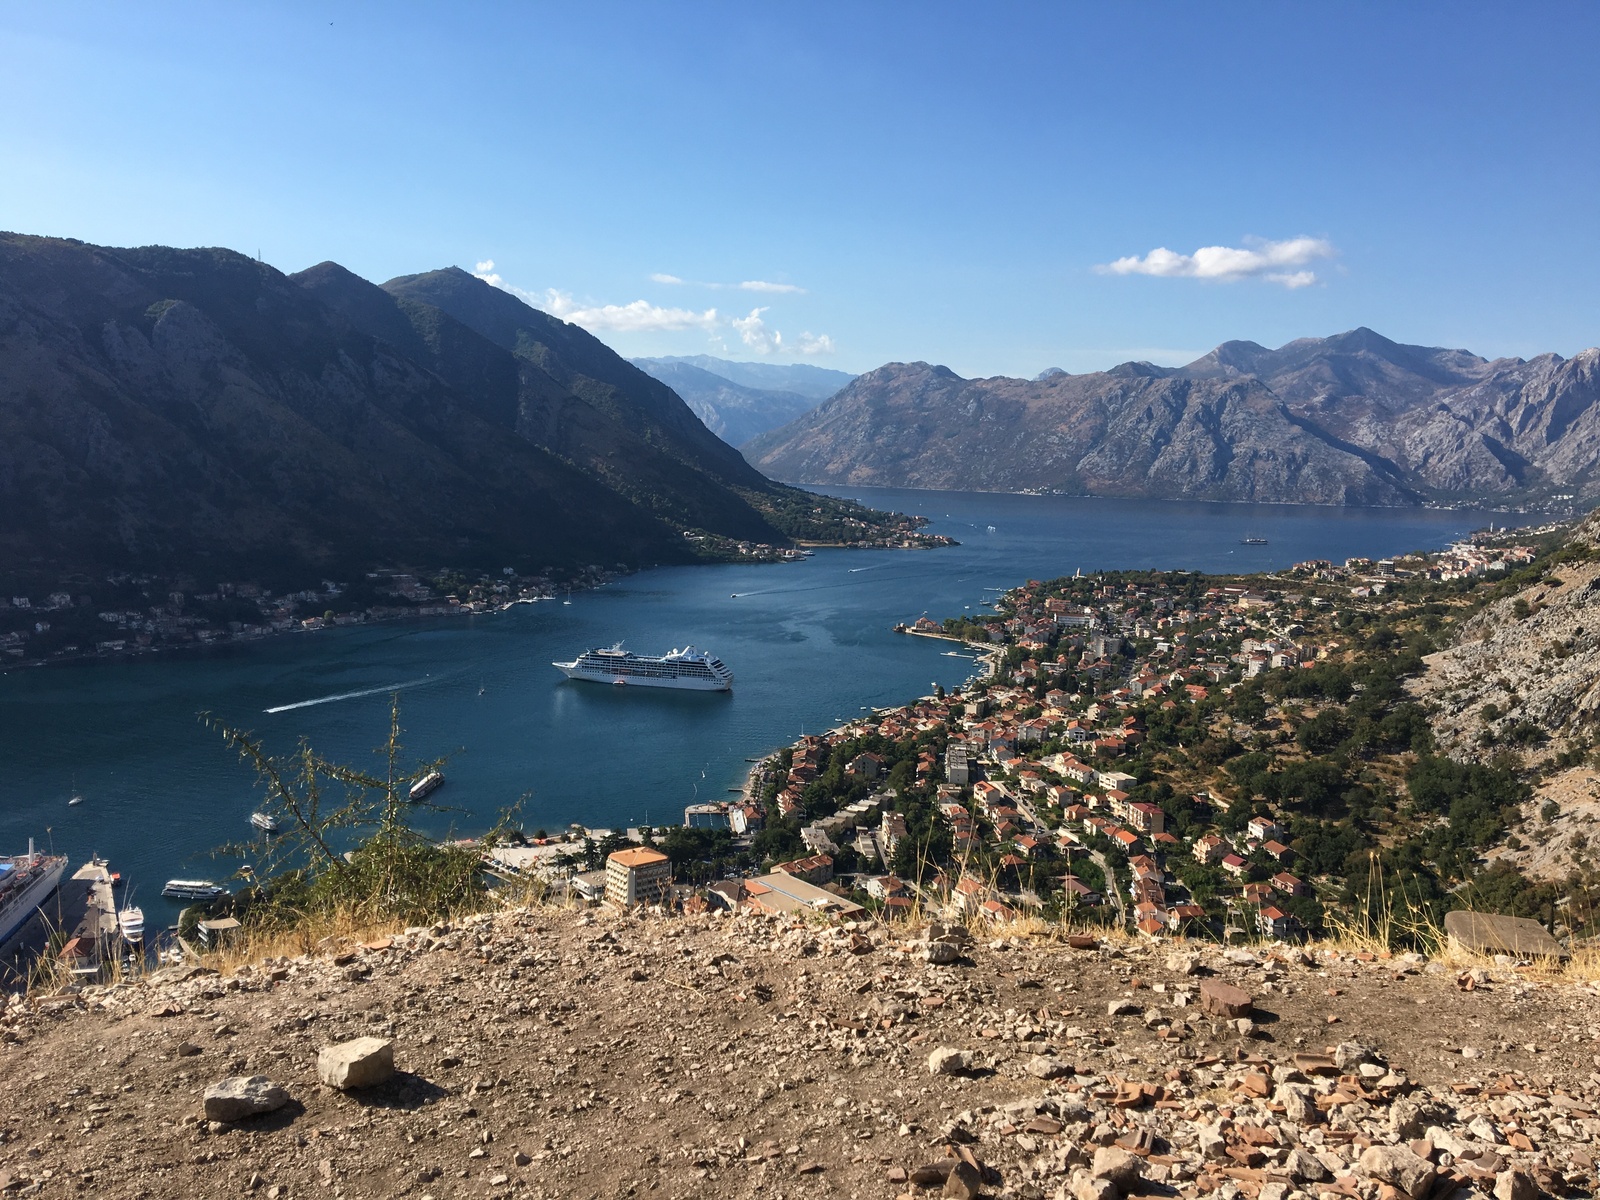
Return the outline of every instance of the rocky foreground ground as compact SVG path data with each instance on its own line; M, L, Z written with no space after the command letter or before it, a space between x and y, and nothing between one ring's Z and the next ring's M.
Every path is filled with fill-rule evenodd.
M1467 970L1417 958L1013 938L975 940L958 928L815 927L761 917L665 918L532 908L218 975L188 968L145 983L14 1002L0 1016L0 1196L92 1194L107 1197L765 1197L947 1195L1115 1200L1121 1195L1414 1198L1593 1194L1600 1125L1600 992L1509 965ZM318 1051L365 1035L391 1041L398 1075L376 1087L341 1092L318 1081ZM226 1077L264 1075L290 1097L277 1111L231 1123L206 1120L202 1093Z

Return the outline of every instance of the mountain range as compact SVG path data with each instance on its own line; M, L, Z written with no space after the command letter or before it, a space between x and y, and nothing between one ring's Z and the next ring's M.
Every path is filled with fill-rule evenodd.
M864 374L817 409L744 445L747 458L774 477L813 483L1251 501L1384 505L1460 501L1538 501L1561 493L1600 499L1600 349L1573 356L1487 360L1466 351L1402 345L1362 327L1333 337L1300 339L1274 350L1247 341L1228 342L1187 366L1171 368L1129 362L1104 372L1076 375L1053 369L1030 381L1003 377L967 380L938 365L893 363Z
M229 249L103 248L68 239L0 234L0 530L0 561L8 568L180 570L286 579L378 562L532 569L568 565L686 561L695 555L683 532L778 543L827 501L773 483L712 434L673 391L622 359L596 339L453 267L374 285L330 261L290 276Z
M702 355L677 357L636 358L629 361L676 391L714 433L736 446L791 421L848 385L856 377L848 373L802 364L745 363Z

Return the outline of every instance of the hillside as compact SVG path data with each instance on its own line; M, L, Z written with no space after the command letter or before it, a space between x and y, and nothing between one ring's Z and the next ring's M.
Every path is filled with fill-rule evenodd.
M704 426L676 395L591 337L456 269L406 277L379 288L328 262L292 277L226 249L106 248L71 240L0 234L0 506L0 558L8 573L46 587L67 576L116 571L308 581L377 563L491 568L686 561L694 557L682 531L697 528L717 539L778 543L792 536L817 536L838 518L873 519L770 482ZM815 523L803 518L820 505L829 510Z
M1133 364L1093 376L1053 375L1039 382L1010 379L964 380L941 366L896 363L868 373L812 413L745 446L751 462L780 478L826 483L1002 491L1049 490L1116 496L1159 496L1214 500L1303 502L1329 504L1391 504L1412 502L1416 494L1392 470L1301 426L1267 387L1255 380L1187 380Z
M785 424L814 407L817 401L798 392L745 386L688 362L668 359L634 359L635 365L673 389L693 410L711 431L733 446L738 446L761 434Z
M1162 368L1136 362L1087 376L1048 371L1038 378L966 380L928 364L892 364L867 374L817 410L745 447L752 462L781 478L813 482L1326 503L1402 503L1422 501L1533 500L1559 493L1600 499L1600 353L1488 361L1465 351L1401 345L1363 328L1328 338L1301 338L1274 351L1250 342L1228 342L1186 367ZM1249 421L1219 420L1219 398L1255 393Z
M1492 965L1464 972L1418 956L1183 947L1009 936L983 941L959 926L843 926L761 917L637 917L532 907L216 973L185 966L149 982L15 1002L0 1014L0 1190L26 1196L83 1187L108 1196L182 1196L642 1196L719 1198L924 1195L1119 1199L1126 1191L1158 1195L1491 1195L1508 1200L1590 1186L1600 1093L1590 1058L1595 990ZM397 1075L372 1087L342 1092L317 1082L318 1050L362 1036L392 1041ZM215 1082L258 1074L284 1090L274 1112L207 1121L201 1095ZM1207 999L1218 984L1240 988L1242 1014Z

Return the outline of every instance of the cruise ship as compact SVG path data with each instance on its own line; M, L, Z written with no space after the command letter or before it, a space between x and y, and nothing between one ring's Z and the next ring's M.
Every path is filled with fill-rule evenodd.
M67 864L66 857L37 854L30 838L28 853L24 856L0 857L0 943L4 943L26 924L57 889Z
M571 662L552 663L569 678L618 685L718 691L731 691L734 678L730 670L715 656L690 646L659 656L642 656L623 649L620 643L608 649L590 649Z

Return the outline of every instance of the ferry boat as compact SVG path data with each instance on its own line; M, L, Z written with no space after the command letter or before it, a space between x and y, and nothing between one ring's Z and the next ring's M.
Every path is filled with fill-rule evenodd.
M162 895L170 898L212 900L227 894L227 889L211 881L203 881L172 879L163 886Z
M443 784L445 780L441 771L431 771L415 782L409 790L408 797L411 802L420 801L430 794Z
M279 832L280 824L276 817L268 813L258 811L251 815L250 822L253 827L261 831L271 834Z
M660 656L644 656L625 651L620 642L610 649L590 649L571 662L551 663L569 678L618 685L718 691L731 691L734 676L721 660L708 652L688 646Z
M56 891L67 865L66 856L36 854L31 838L26 856L0 857L0 943L4 943L34 916L39 909Z

